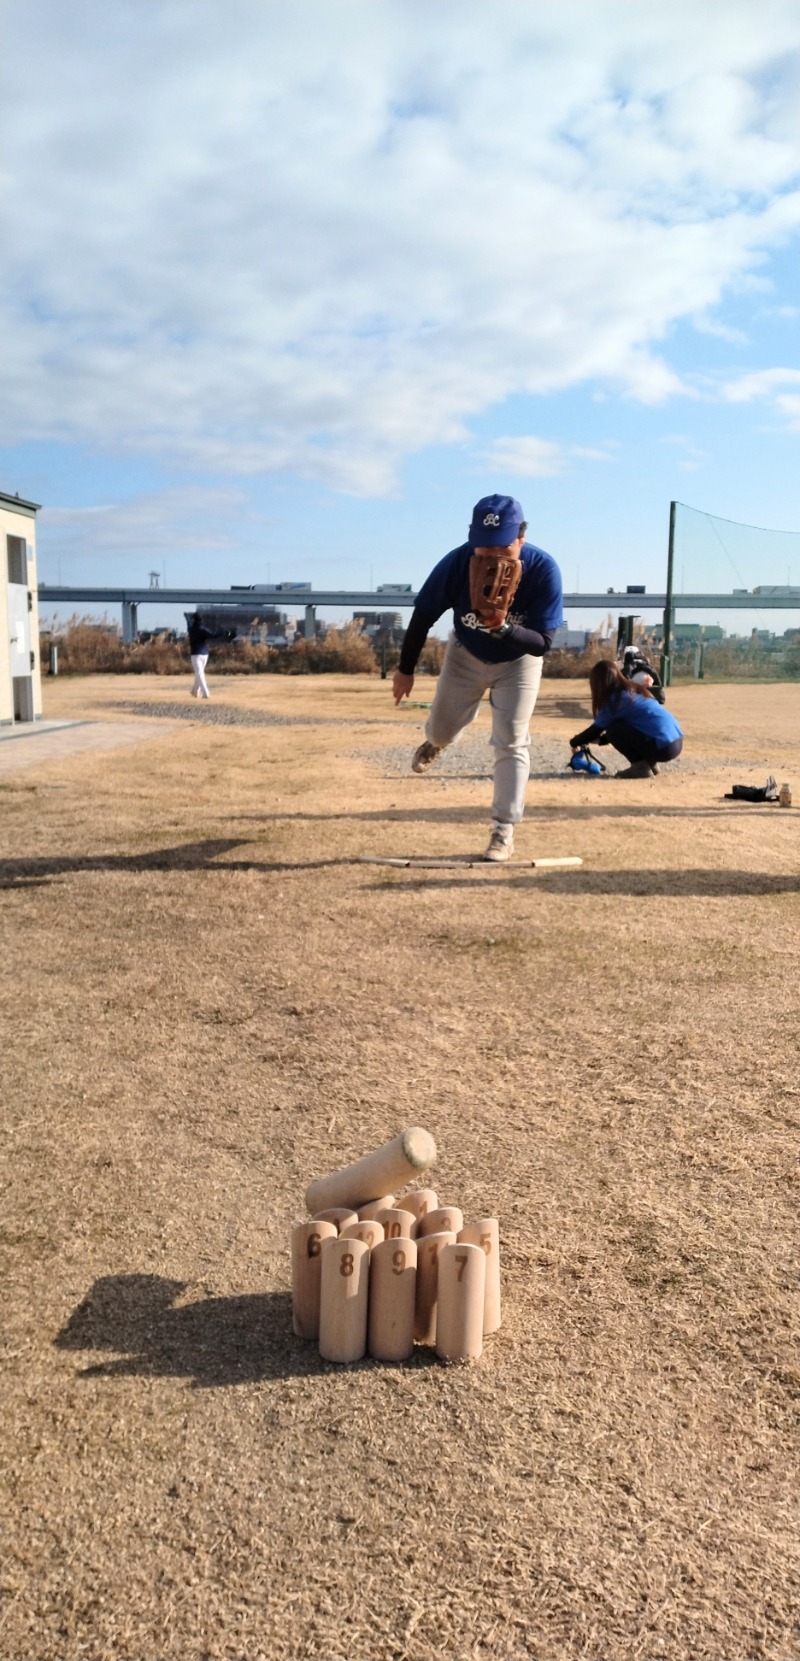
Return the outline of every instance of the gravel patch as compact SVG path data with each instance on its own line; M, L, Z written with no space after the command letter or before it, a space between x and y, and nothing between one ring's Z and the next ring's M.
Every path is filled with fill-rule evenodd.
M453 779L491 778L493 767L493 755L487 735L467 734L442 753L431 769L430 776ZM710 759L691 756L691 752L663 766L662 773L669 776L697 774L724 768L735 771L742 776L740 782L763 784L770 766L765 758L728 758ZM531 778L556 779L568 774L569 746L567 741L533 733L531 737ZM376 766L388 777L399 777L408 774L416 742L412 739L411 743L394 744L367 752L361 756ZM599 746L594 750L611 774L627 765L618 752L606 746ZM576 774L574 778L586 780L592 775ZM757 778L750 777L755 770Z
M337 717L284 714L254 710L208 701L179 702L131 701L118 702L114 707L137 716L236 727L338 726L343 727L386 726L387 722L361 717ZM435 762L435 776L448 779L477 779L491 777L494 762L487 733L467 733ZM689 752L663 768L670 776L698 774L719 769L734 770L741 775L739 782L763 784L771 766L767 757L697 758ZM567 770L569 742L535 733L531 735L531 777L541 779L561 778ZM378 768L387 778L402 777L410 771L410 758L420 739L412 733L403 741L362 753L360 759ZM601 746L602 758L611 773L626 765L616 752Z
M175 719L213 725L245 727L271 727L332 725L337 726L349 726L365 724L361 720L334 717L279 714L220 704L212 700L187 703L180 702L126 701L113 706L129 713L150 718Z

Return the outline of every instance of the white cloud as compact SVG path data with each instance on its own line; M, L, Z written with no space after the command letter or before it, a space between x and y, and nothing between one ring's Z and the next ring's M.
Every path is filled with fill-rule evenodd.
M559 476L568 468L570 458L607 462L616 459L610 449L564 444L530 435L499 437L492 441L484 453L483 458L492 473L542 478Z
M110 555L136 555L145 559L188 552L219 553L240 548L243 518L251 516L246 500L236 489L170 488L139 495L131 500L76 508L41 508L38 518L52 554L106 559Z
M532 436L514 437L500 437L493 441L486 454L486 460L491 470L500 473L532 477L551 477L559 475L565 468L565 453L562 445Z
M2 408L9 438L65 439L154 455L214 474L290 471L357 495L390 494L404 458L430 445L465 441L471 419L515 396L561 391L587 382L651 405L688 391L664 350L671 326L682 318L725 332L713 313L734 283L740 291L800 223L790 55L797 21L793 0L728 0L723 30L717 8L567 0L559 7L443 0L434 8L412 0L225 0L115 0L113 7L86 0L5 0L4 166L8 282L2 313L6 394ZM547 451L527 450L528 469L548 465ZM15 74L18 62L36 63L32 82Z
M579 458L604 462L614 461L616 458L612 450L618 447L614 445L606 449L591 447L572 445L569 448L570 454Z
M751 373L726 384L723 395L731 402L745 402L770 396L776 393L777 388L784 385L800 386L800 370L789 368L773 368Z
M800 391L794 392L794 388L800 389L800 369L777 367L747 374L726 384L723 389L724 398L733 403L742 403L754 401L765 401L771 404L776 415L792 431L800 431Z

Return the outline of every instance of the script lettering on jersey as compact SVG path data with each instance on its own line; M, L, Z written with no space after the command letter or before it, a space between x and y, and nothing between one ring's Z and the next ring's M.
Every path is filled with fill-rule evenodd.
M463 626L469 629L475 630L480 629L486 632L486 627L474 611L461 614L460 620ZM509 611L506 619L509 624L524 624L526 615Z

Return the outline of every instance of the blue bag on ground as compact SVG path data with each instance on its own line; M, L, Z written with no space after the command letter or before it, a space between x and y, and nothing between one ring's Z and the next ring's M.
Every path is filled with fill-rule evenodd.
M582 746L574 751L567 765L572 771L597 776L606 772L605 766L592 752L587 746Z

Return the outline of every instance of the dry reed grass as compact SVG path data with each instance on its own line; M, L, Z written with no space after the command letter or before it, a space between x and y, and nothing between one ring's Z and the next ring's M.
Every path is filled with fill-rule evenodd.
M798 811L726 803L731 757L752 756L752 778L793 776L798 690L678 688L670 699L706 771L633 784L565 777L532 783L520 854L582 854L579 871L411 871L357 865L358 854L468 852L484 843L489 799L485 780L384 779L374 752L418 737L424 710L391 711L387 686L373 679L240 681L214 687L242 708L341 719L342 726L190 727L129 751L31 768L2 787L5 1047L3 1560L0 1647L10 1661L484 1661L791 1661L800 1653L797 1466L798 1362ZM435 1184L473 1214L498 1213L504 1242L505 1323L473 1369L442 1369L423 1351L407 1366L331 1367L291 1335L287 1238L308 1180L417 1121L433 1130L442 1153ZM118 678L48 684L47 715L118 716ZM567 738L586 711L584 684L544 686L536 727ZM125 697L174 700L174 685L150 678Z

